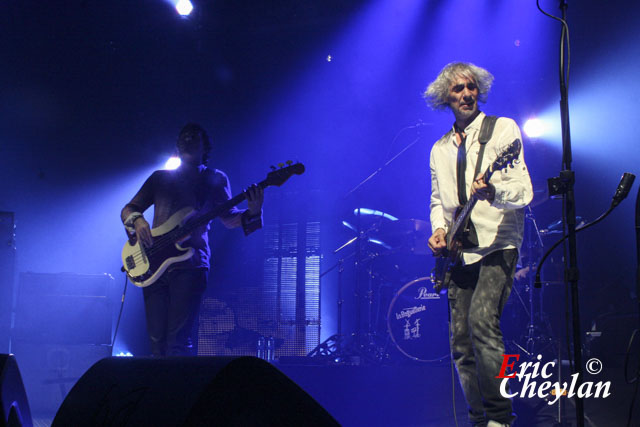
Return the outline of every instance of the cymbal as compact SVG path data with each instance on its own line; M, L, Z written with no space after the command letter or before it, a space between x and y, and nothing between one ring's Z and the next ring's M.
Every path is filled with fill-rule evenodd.
M385 218L392 221L396 221L399 219L394 216L383 212L382 211L365 208L356 208L354 211L354 215L356 216L360 215L362 217L376 217Z
M401 219L396 221L386 222L381 225L377 234L380 239L388 244L398 251L416 254L425 254L430 253L427 243L430 231L430 226L427 221L418 219Z
M562 219L558 219L560 220L554 221L545 228L540 230L540 234L544 235L551 234L559 234L563 232L562 227ZM576 228L586 224L585 219L580 216L576 216Z

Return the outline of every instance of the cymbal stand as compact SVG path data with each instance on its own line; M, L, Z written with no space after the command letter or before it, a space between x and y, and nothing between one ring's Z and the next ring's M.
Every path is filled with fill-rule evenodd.
M352 355L362 355L362 346L361 332L362 310L360 268L363 262L374 259L378 254L367 254L363 258L362 253L362 240L368 240L369 233L376 228L375 226L365 231L361 231L360 220L358 217L357 235L332 252L335 254L349 246L355 243L355 250L348 255L340 259L331 268L320 274L321 278L338 267L337 324L337 333L330 337L314 349L307 355L312 357L317 356L325 358L330 358L332 362L337 363L348 362ZM344 300L343 293L343 282L344 262L354 256L355 278L355 291L354 295L356 303L355 315L356 319L355 331L351 336L352 340L345 345L345 341L342 329L342 312ZM372 295L371 284L369 282L369 291L366 295ZM368 330L370 330L371 321L368 322Z
M343 266L344 259L339 259L338 276L338 290L337 313L337 332L340 337L342 336L342 311L344 302L342 293L343 291L343 277L342 279L344 268L344 264Z
M336 329L337 333L333 335L311 352L309 355L320 356L332 356L335 352L339 355L343 354L342 313L344 300L343 297L343 283L344 261L354 255L354 252L346 257L338 260L332 267L320 274L319 278L321 278L338 267L337 294L337 322ZM343 245L334 251L335 254L342 249L355 241L356 237Z
M367 254L367 259L369 260L369 264L366 270L367 275L368 287L365 301L367 305L367 321L366 342L360 342L359 353L370 361L381 362L387 357L388 337L385 338L386 343L381 345L379 339L380 337L376 328L378 320L374 313L379 312L375 308L374 304L375 300L374 295L374 284L378 278L374 272L373 265L376 258L380 255L377 251ZM380 291L378 290L378 296Z
M525 346L520 348L525 351L528 357L533 358L540 352L553 345L553 341L550 336L551 330L548 320L544 313L543 292L539 293L537 316L534 301L533 289L535 278L533 272L536 266L534 260L540 258L534 254L536 246L542 252L543 244L538 226L530 206L527 206L525 216L525 228L527 231L527 265L528 271L527 275L528 281L527 286L527 290L529 298L529 322L527 326L527 333L525 337ZM546 334L539 328L543 323L546 330Z
M362 226L361 215L362 217L361 209L357 209L357 231L356 250L355 252L356 256L354 264L355 278L355 295L356 306L355 315L356 319L355 330L355 343L358 349L361 343L361 290L360 267L362 259L362 241L368 233L362 232Z

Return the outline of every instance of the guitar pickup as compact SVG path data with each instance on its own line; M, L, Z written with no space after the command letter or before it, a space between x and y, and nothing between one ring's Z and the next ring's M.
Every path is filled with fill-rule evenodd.
M125 261L127 266L127 270L131 270L135 268L136 264L134 259L132 255L130 255L126 257Z

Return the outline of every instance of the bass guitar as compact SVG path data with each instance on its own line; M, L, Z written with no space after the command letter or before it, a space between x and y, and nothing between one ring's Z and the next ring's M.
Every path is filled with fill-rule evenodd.
M166 221L158 227L151 229L153 243L151 247L145 247L140 240L133 236L125 243L122 252L123 271L125 271L133 284L139 287L145 287L154 283L170 265L189 259L194 253L194 249L190 247L181 245L187 240L195 229L204 225L222 213L236 206L246 198L246 194L242 192L226 202L219 205L207 213L201 214L191 207L186 207L176 212ZM290 161L288 166L283 166L268 173L267 178L256 185L263 189L270 186L280 186L292 176L304 173L306 167L301 163L291 164Z
M462 239L465 232L468 232L469 217L474 207L478 200L475 195L471 195L465 204L457 209L454 215L454 219L446 236L446 246L439 255L431 275L431 280L434 286L434 290L437 292L447 288L450 279L451 269L455 266L461 264L462 258L461 250L462 246ZM516 139L504 149L496 159L486 170L483 175L484 182L488 183L494 171L502 170L510 165L513 169L513 164L517 159L520 153L522 144L520 140Z

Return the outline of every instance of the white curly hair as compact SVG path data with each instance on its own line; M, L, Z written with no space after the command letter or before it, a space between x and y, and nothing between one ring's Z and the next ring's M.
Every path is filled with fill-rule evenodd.
M448 105L447 100L449 93L450 87L455 78L462 76L473 80L477 83L479 94L478 101L485 103L495 77L485 69L477 66L471 63L457 62L453 62L446 65L440 72L435 80L429 84L423 95L427 103L432 109L439 110L445 109Z

